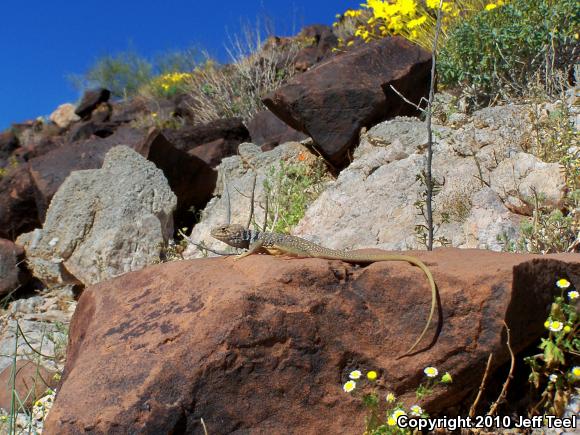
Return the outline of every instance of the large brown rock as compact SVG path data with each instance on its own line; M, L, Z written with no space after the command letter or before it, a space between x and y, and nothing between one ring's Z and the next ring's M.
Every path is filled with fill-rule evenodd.
M169 183L171 189L177 197L177 208L174 213L174 220L177 228L190 225L194 221L193 210L203 208L210 199L215 188L217 179L217 172L208 163L194 155L178 148L157 130L152 130L144 141L134 149L162 170Z
M511 345L516 353L531 344L544 332L543 324L553 296L561 291L554 286L557 279L566 278L580 289L580 263L576 255L531 256L473 250L441 249L431 253L414 253L429 265L439 287L441 311L415 355L397 359L414 342L425 320L430 306L428 286L421 271L402 262L380 262L361 269L341 262L318 259L288 259L255 255L234 263L231 258L168 263L125 275L90 288L83 293L71 323L68 356L62 385L45 425L46 433L182 433L203 434L199 419L203 418L209 433L298 434L360 434L363 430L364 409L359 400L342 392L342 386L352 369L379 370L381 378L380 398L388 387L407 404L416 403L415 390L423 378L423 367L434 366L456 378L450 386L437 388L420 403L432 415L459 403L478 387L488 354L494 352L493 370L510 359L505 344L504 319L511 329Z
M272 148L282 143L293 141L301 141L309 137L293 128L283 122L271 112L266 109L255 114L248 124L248 128L252 142L261 146L263 150Z
M112 122L127 123L133 121L139 116L149 112L148 106L145 100L141 98L136 97L129 100L111 103L112 111L110 119Z
M19 147L19 142L17 136L10 130L8 130L0 133L0 168L4 166L6 161L15 149Z
M21 262L24 258L24 252L23 248L6 239L0 239L0 297L16 289L20 283L19 276L21 273L17 263Z
M337 166L344 166L347 151L357 140L362 127L370 127L381 121L401 115L416 115L416 109L391 90L389 84L393 86L410 101L417 103L428 94L432 54L400 37L392 37L370 43L329 59L294 77L285 85L264 97L263 102L271 111L290 126L309 135L328 159Z
M95 136L103 138L113 135L119 126L119 123L105 122L99 122L92 118L89 120L75 124L70 130L67 136L67 143L75 142L88 139L92 136Z
M305 71L325 58L331 56L333 48L337 47L338 43L338 38L334 34L330 26L317 24L309 26L303 28L298 37L311 43L299 50L294 60L295 69L299 71Z
M241 118L227 118L213 121L205 124L192 126L185 126L179 129L163 129L164 136L179 149L185 151L190 155L197 157L212 167L216 167L224 157L235 155L239 144L250 140L250 135Z
M105 103L109 100L111 93L110 91L104 88L98 88L90 90L86 90L80 102L76 108L75 113L77 115L81 118L87 118L91 116L91 114L101 103Z

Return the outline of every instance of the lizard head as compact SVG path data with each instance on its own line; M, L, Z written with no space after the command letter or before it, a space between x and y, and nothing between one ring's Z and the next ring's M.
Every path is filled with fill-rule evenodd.
M242 225L236 224L225 224L214 227L210 232L211 236L231 246L241 248L248 248L249 241L244 237L247 230Z

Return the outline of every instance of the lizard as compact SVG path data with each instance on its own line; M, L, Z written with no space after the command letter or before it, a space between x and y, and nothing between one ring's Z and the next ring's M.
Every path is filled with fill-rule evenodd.
M244 253L237 256L235 260L243 258L252 254L265 252L272 255L287 255L301 257L307 257L334 260L340 260L353 263L372 263L382 261L403 261L419 267L427 278L431 291L431 303L429 315L426 324L418 338L403 356L410 354L424 337L431 323L435 310L437 298L437 289L432 274L426 265L418 258L406 255L385 253L360 253L349 251L330 249L296 236L247 229L243 226L238 224L229 224L215 227L210 232L211 236L233 247L247 249Z

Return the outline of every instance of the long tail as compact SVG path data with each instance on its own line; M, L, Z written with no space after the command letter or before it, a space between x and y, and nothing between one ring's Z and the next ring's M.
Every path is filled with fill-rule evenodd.
M405 261L418 267L423 271L427 278L431 289L431 305L429 315L426 324L418 338L410 348L402 355L399 358L410 354L421 341L424 337L428 330L435 312L437 297L437 289L432 275L429 269L420 259L410 256L395 254L360 254L349 251L348 252L331 250L326 250L325 257L336 257L333 259L338 259L349 262L364 263L383 261Z

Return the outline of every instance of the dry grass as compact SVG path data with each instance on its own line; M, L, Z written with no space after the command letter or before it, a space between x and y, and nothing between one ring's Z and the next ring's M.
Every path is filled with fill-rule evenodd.
M303 44L299 39L280 39L270 38L264 42L261 38L259 32L246 29L242 37L231 38L228 53L232 62L230 65L222 66L208 58L205 63L194 71L191 78L185 86L186 91L194 102L192 108L196 114L196 122L207 122L221 118L232 117L240 117L247 122L257 112L264 109L261 99L264 95L279 87L294 74L294 61L299 50Z

